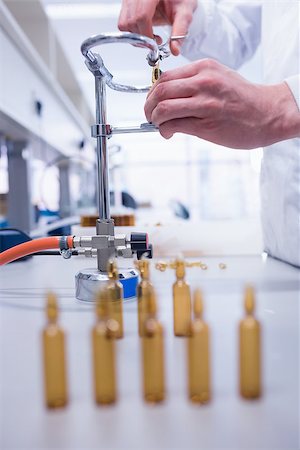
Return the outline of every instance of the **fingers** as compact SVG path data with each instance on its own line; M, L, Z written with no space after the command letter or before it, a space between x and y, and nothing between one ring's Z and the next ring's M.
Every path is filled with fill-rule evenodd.
M195 76L196 74L197 76L198 70L197 63L192 63L182 67L181 67L162 73L162 74L159 79L150 91L147 96L148 100L153 94L156 90L160 84L172 81L173 80L178 80L178 81Z
M175 133L179 132L195 136L199 136L198 130L201 123L201 119L196 118L192 117L188 117L183 119L177 119L171 120L160 125L159 130L161 135L166 139L170 139Z
M188 32L189 26L192 20L193 14L192 9L185 7L181 7L175 15L174 18L171 36L179 36L186 35ZM178 56L180 53L180 49L183 41L175 40L170 42L170 50L174 56Z
M160 0L123 0L118 24L120 31L129 31L152 37L153 37L153 25L172 24L172 35L186 35L193 16L193 13L197 5L197 0L170 0L167 6ZM177 40L170 42L171 52L175 55L180 54L181 41Z
M224 95L224 79L225 73L222 66L216 66L217 63L209 60L203 60L191 64L187 66L164 73L156 83L148 94L145 106L145 113L148 121L153 123L158 126L166 121L189 116L201 118L206 117L216 117L221 115L224 109L225 102Z
M158 45L162 44L163 40L162 39L159 35L155 35L154 33L154 38Z
M218 121L214 122L209 121L193 117L187 117L187 118L171 120L160 125L159 129L160 133L165 139L169 139L176 133L182 133L199 137L200 138L213 143L233 148L245 148L245 146L241 145L240 138L238 145L236 145L230 135L230 139L224 135L224 130Z
M200 107L197 105L192 97L188 98L167 100L160 102L154 109L151 116L151 122L158 127L159 127L164 123L171 121L175 119L185 119L189 117L194 117L201 118L205 113L205 107L203 106Z
M148 121L153 121L152 113L155 108L162 102L166 100L175 99L188 98L192 96L195 90L195 88L191 82L190 78L185 78L187 79L173 80L166 83L160 83L154 87L147 99L144 110Z
M135 7L132 1L133 0L123 0L122 2L121 11L119 17L118 23L118 27L120 31L127 31L136 32L136 28L135 25L131 19L131 17L134 11L135 11ZM134 8L133 10L131 9Z
M147 37L153 38L153 32L152 23L150 22L149 21L147 17L143 17L145 18L140 18L140 19L137 23L137 33L144 36L149 36Z
M195 100L195 97L183 98L176 98L159 102L154 108L150 116L147 117L148 121L159 127L164 123L176 119L183 119L191 117L205 121L206 125L216 123L222 117L223 111L223 104L222 102L204 95L199 95Z
M122 5L121 12L119 18L118 26L121 31L128 31L140 34L151 37L153 37L153 32L152 25L153 19L157 5L160 0L123 0Z

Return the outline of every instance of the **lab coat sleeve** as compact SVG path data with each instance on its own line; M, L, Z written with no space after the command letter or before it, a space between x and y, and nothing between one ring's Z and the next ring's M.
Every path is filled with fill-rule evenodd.
M261 1L252 0L252 1L239 0L235 1L229 0L221 0L217 3L216 0L198 0L198 6L194 12L193 19L189 28L189 34L188 38L182 47L182 54L189 59L194 60L207 57L215 59L228 66L234 69L238 69L241 65L252 57L259 44L261 36Z
M285 80L289 87L291 91L294 96L300 112L300 74L293 76L288 78Z

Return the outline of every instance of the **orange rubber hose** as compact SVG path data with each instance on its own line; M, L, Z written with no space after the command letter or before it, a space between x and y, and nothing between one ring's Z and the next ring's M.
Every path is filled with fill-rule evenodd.
M15 260L34 253L45 250L54 249L59 249L60 237L49 237L41 238L26 242L15 246L11 248L0 253L0 266L11 262ZM72 236L68 236L67 241L69 246L73 246L73 240Z

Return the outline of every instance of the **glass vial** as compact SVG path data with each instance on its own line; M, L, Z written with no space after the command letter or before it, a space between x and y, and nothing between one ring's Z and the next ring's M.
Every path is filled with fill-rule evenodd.
M115 339L117 335L119 327L117 321L111 318L111 302L109 299L107 289L105 289L98 294L96 302L96 323L92 330L92 343L93 359L94 381L94 393L96 404L111 404L115 402L117 398L116 379L115 346Z
M117 266L115 260L110 260L108 263L107 269L109 280L107 284L107 291L108 297L111 302L111 311L112 319L116 320L119 326L117 333L117 338L123 338L124 333L123 328L123 287L119 280L119 276Z
M194 294L194 318L190 328L190 334L188 338L188 387L189 397L192 402L199 403L206 403L210 400L211 396L210 367L210 337L209 328L202 318L203 312L203 302L200 290L196 290Z
M138 261L137 260L136 265L140 273L141 279L137 287L137 297L138 319L138 332L140 337L144 335L145 331L144 332L144 327L146 316L146 306L149 301L150 297L154 294L153 290L153 286L149 280L149 268L150 264L148 259L142 259Z
M173 285L173 308L174 328L174 332L175 336L188 336L190 328L191 314L191 297L190 288L184 279L185 275L185 262L181 259L177 259L175 262L175 268L177 281Z
M261 346L260 329L260 325L254 316L255 302L255 295L253 287L248 286L245 291L245 298L244 305L246 316L240 323L239 328L239 346L240 368L240 395L247 399L253 399L261 397L261 359L260 350Z
M143 382L144 398L146 402L155 403L163 401L165 397L165 386L164 363L163 332L163 327L157 319L156 316L156 300L154 291L147 301L146 309L145 332L144 336L142 338L142 354L143 376Z
M48 322L42 334L43 346L44 377L45 399L47 407L54 408L64 407L68 402L68 394L66 370L65 351L65 339L64 332L57 323L58 313L57 299L54 293L48 293L47 297L46 312Z

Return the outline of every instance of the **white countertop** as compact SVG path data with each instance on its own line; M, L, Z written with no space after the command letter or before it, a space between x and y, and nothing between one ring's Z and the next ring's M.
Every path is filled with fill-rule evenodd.
M39 256L24 262L13 263L0 269L0 293L1 421L0 448L4 450L13 449L141 449L206 449L210 448L245 449L295 449L299 448L299 302L300 270L272 259L263 260L260 256L202 257L209 270L203 271L198 268L188 269L187 278L192 287L202 287L205 297L205 317L211 328L212 373L213 397L209 406L195 406L188 401L186 387L186 339L174 338L172 330L172 300L171 285L175 278L172 270L162 273L152 269L152 279L157 291L159 304L159 316L165 327L167 398L164 404L155 406L145 404L142 399L141 389L140 344L137 332L136 300L124 302L125 338L117 343L119 400L115 406L102 408L95 405L92 392L90 332L94 319L93 308L74 299L74 275L78 269L96 265L94 261L88 261L78 256L67 261L55 256ZM70 403L65 410L50 411L45 408L43 398L41 344L41 330L45 323L43 310L45 289L52 289L59 295L62 312L60 321L67 334L67 342ZM246 282L254 283L257 291L257 315L261 322L263 342L262 352L264 396L258 401L244 401L238 395L237 325L243 313L242 291ZM219 270L219 261L227 264L227 270Z

